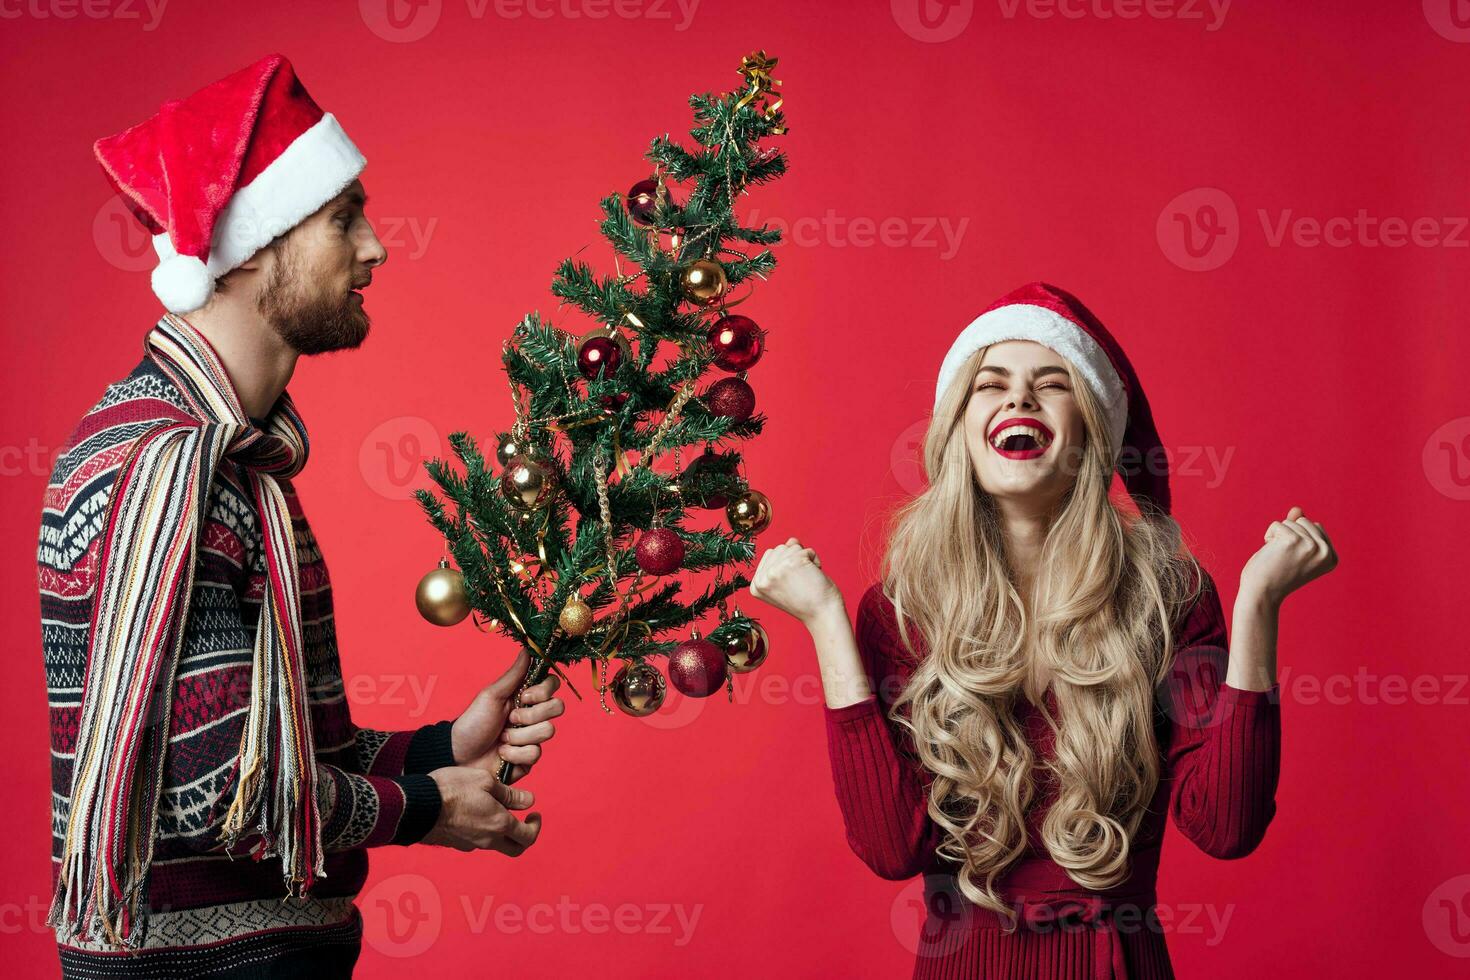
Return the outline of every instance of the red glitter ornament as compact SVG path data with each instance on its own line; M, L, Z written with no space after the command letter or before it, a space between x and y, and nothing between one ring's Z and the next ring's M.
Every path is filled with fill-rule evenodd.
M724 686L727 676L727 664L723 653L720 648L708 640L702 639L696 630L690 639L680 644L669 657L668 672L670 683L683 694L692 697L707 697Z
M735 377L721 379L706 390L703 399L710 412L715 415L729 417L738 422L749 418L755 407L755 394L751 386L743 379Z
M714 364L722 369L733 373L747 370L759 360L763 351L764 331L749 317L733 314L721 317L710 326L707 336L708 343L715 351Z
M644 533L638 541L635 551L636 562L643 571L653 575L667 575L679 569L685 553L685 544L676 532L668 528L657 528Z

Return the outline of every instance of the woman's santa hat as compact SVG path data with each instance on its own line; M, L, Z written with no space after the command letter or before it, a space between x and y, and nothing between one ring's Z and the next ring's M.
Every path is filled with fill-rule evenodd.
M944 358L936 386L935 407L967 358L980 348L1007 340L1029 340L1043 345L1067 359L1084 379L1104 410L1114 467L1122 461L1124 486L1137 501L1149 500L1166 514L1171 506L1167 463L1144 391L1123 350L1097 318L1075 297L1056 286L1034 281L997 300L961 332ZM1137 459L1120 460L1125 447Z
M98 140L93 150L112 184L151 233L160 262L152 274L153 291L170 311L183 314L202 307L212 294L215 281L334 198L356 178L367 162L333 117L312 101L284 56L271 55L184 98L165 103L153 117L118 134Z

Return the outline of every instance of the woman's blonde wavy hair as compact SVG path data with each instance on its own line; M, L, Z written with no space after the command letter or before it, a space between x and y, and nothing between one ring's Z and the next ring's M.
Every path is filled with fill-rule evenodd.
M895 700L889 717L911 733L918 760L933 776L927 811L945 833L938 854L959 864L957 886L971 902L1011 918L995 883L1027 849L1025 814L1032 801L1032 770L1039 766L1013 713L1033 658L1050 669L1058 711L1053 769L1059 795L1043 822L1041 837L1050 856L1082 887L1103 890L1128 876L1130 844L1159 781L1159 752L1153 729L1154 695L1170 664L1173 626L1198 592L1198 567L1173 519L1146 503L1130 514L1109 495L1113 475L1101 405L1070 362L1066 365L1086 429L1076 483L1059 503L1043 544L1028 610L1010 576L996 501L980 487L966 446L963 416L985 348L968 358L939 402L924 439L923 458L930 485L894 513L881 575L884 590L896 609L901 641L919 663ZM928 653L921 657L910 642L908 622L916 626Z

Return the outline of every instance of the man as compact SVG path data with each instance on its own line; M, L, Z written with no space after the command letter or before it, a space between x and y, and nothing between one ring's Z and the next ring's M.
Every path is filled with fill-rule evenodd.
M353 725L345 702L327 571L290 480L307 459L306 429L286 389L300 355L358 347L370 330L361 292L387 257L364 213L363 158L335 120L311 101L284 57L272 56L161 109L155 117L95 145L106 175L150 231L162 260L152 279L168 312L147 335L143 360L86 414L59 456L46 495L38 553L44 646L52 723L55 897L51 913L65 976L349 976L360 949L361 919L353 902L367 875L367 847L418 842L519 855L537 839L541 823L529 791L500 784L493 775L503 759L512 763L514 783L535 763L563 708L555 675L514 697L530 658L526 650L456 718L413 731L378 732Z

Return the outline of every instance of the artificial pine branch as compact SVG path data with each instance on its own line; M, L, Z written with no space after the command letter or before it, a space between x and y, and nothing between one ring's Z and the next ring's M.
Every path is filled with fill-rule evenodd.
M556 268L550 292L592 322L617 331L637 348L615 371L583 376L576 338L533 311L517 323L501 354L508 391L513 395L516 421L510 433L518 448L546 466L557 488L545 504L525 514L510 505L499 476L469 432L450 435L454 461L432 460L425 465L439 492L421 490L415 495L463 574L468 601L480 617L541 654L546 664L569 665L608 651L631 661L671 652L683 637L666 638L690 628L715 608L722 616L711 637L731 635L755 621L725 609L726 600L750 582L737 568L754 560L753 535L730 527L691 528L688 508L700 500L738 497L747 491L737 443L761 434L767 418L759 413L739 421L710 411L698 389L718 371L706 332L725 309L691 306L681 287L682 268L695 259L718 259L730 287L762 281L774 271L779 230L740 225L735 206L749 188L762 186L786 173L784 153L755 146L760 139L785 132L781 111L762 101L751 57L740 68L752 88L691 96L693 146L687 148L666 135L653 139L646 155L663 186L649 214L635 221L621 194L601 199L599 229L614 258L612 270L599 270L592 259L567 257ZM633 552L639 537L657 525L675 532L686 547L680 571L653 583L639 569ZM596 614L591 631L571 637L559 626L560 611L575 596ZM685 596L681 572L718 571L700 595ZM674 459L702 446L699 469L674 470Z

